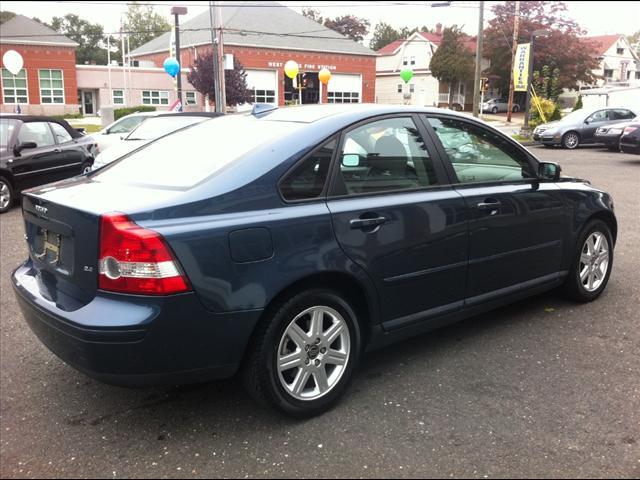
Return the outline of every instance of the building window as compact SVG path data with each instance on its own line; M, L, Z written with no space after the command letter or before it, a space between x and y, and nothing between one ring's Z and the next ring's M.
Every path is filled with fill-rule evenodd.
M359 92L328 92L328 103L359 103Z
M63 74L62 70L56 70L46 69L44 70L39 70L40 95L42 104L64 104L64 93Z
M415 91L415 85L410 83L409 88L410 93L414 93Z
M408 59L409 58L405 57L403 59L403 65L406 65L404 66L408 65Z
M403 85L401 84L397 84L397 93L403 93Z
M23 68L17 75L14 75L6 69L2 69L2 90L4 103L9 104L28 104L28 93L27 84L26 69Z
M196 92L192 91L189 91L185 92L186 105L197 105Z
M275 94L275 90L263 90L253 89L253 103L264 103L275 104L276 102Z
M143 105L169 105L169 91L152 91L142 90L142 101Z
M605 69L604 72L604 78L609 78L609 79L613 78L613 69Z
M114 105L123 105L124 103L124 91L122 90L113 90L112 93L112 101Z
M640 79L640 71L636 71L635 74L635 79Z
M415 65L416 61L415 56L411 56L410 59L410 65Z
M623 55L624 53L624 48L617 48L617 54L619 55Z

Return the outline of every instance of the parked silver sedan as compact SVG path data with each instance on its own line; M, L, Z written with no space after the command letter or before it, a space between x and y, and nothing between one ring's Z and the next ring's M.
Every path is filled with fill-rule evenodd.
M619 123L627 122L635 117L637 113L625 108L605 108L599 107L588 109L584 108L570 113L560 120L541 125L534 129L533 135L534 141L539 141L546 146L560 145L564 148L575 149L580 145L601 143L595 134L599 128Z
M485 113L491 113L508 112L508 99L504 98L495 98L485 101L482 105L482 111ZM520 110L520 106L516 103L513 103L512 108L512 112L517 112Z

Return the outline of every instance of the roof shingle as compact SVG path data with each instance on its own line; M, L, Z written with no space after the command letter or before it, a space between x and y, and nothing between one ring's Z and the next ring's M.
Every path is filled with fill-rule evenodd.
M23 15L17 15L0 26L0 38L3 43L7 44L52 45L56 45L72 47L77 47L78 43L58 33L49 27Z

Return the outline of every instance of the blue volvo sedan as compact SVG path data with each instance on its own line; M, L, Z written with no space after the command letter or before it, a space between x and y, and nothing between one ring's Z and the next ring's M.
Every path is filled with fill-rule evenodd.
M159 139L100 170L26 192L22 203L29 257L13 274L13 285L27 323L44 344L68 364L106 383L133 386L198 382L240 374L253 397L291 416L314 416L333 406L344 393L364 352L559 286L573 299L582 303L596 299L605 289L611 272L617 228L611 196L583 180L561 177L558 164L541 162L516 142L474 118L439 109L369 105L325 105L280 109L256 105L254 112L208 120Z

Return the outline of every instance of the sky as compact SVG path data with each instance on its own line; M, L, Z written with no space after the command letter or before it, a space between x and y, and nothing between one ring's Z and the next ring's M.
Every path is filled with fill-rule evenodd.
M396 27L407 26L411 27L425 25L432 28L439 22L445 26L456 24L469 34L477 33L478 10L476 1L453 1L451 7L433 8L427 5L432 2L386 1L377 2L370 0L359 2L354 0L334 2L322 0L316 2L305 0L281 1L281 3L300 12L305 7L311 7L320 11L323 16L333 17L348 14L366 18L371 22L371 31L376 23L383 21ZM599 35L619 33L624 34L631 34L640 29L640 2L636 1L568 1L569 16L573 18L592 35ZM67 13L74 13L94 23L101 23L107 32L117 32L119 28L120 16L126 9L126 1L111 0L85 1L76 2L72 1L20 2L2 0L1 10L8 10L28 16L36 16L45 21L50 21L53 16L62 16ZM142 0L141 3L155 3L157 12L168 15L172 5L186 5L188 9L186 20L207 10L208 2L193 0L186 1L164 2L157 0ZM491 18L490 7L498 1L485 1L485 24ZM371 34L365 40L366 45Z

